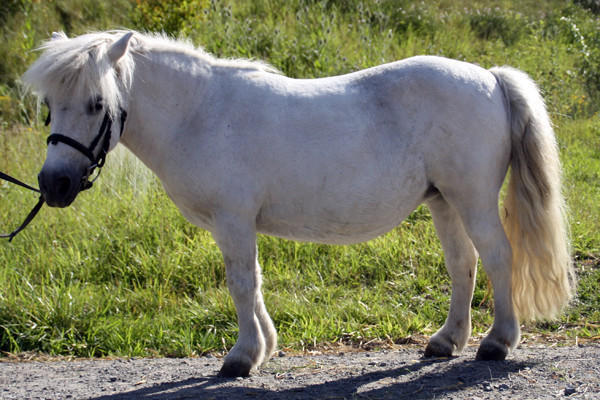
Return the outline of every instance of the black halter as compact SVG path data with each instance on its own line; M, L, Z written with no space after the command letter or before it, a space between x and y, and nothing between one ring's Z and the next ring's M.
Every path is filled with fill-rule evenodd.
M47 145L51 144L55 145L60 142L66 144L82 153L89 159L91 163L82 179L80 191L90 189L100 173L100 169L104 166L105 160L110 146L111 136L112 120L107 112L104 116L99 132L88 147L69 137L59 133L51 134L47 139ZM127 112L120 108L120 128L119 137L121 137L123 132L124 126L127 116ZM97 167L99 170L98 175L90 181L89 178ZM100 151L96 157L94 151L102 139ZM51 117L49 112L46 122L47 126L51 121Z
M100 173L100 169L104 166L105 160L110 146L112 121L108 113L106 113L102 122L99 132L93 140L89 147L86 147L79 142L67 136L57 133L51 134L47 140L47 144L56 144L61 142L70 146L76 149L82 153L89 159L91 163L82 179L80 191L90 189ZM46 200L40 190L26 184L4 173L0 172L0 178L28 189L40 193L38 202L30 212L24 221L19 227L9 234L0 234L0 238L4 237L9 238L9 242L34 219ZM121 138L127 114L126 110L120 109L120 130L119 135ZM98 144L102 139L102 145L99 154L94 157L94 152ZM96 167L99 169L98 175L91 181L89 179ZM45 122L47 126L51 121L51 114L49 112Z

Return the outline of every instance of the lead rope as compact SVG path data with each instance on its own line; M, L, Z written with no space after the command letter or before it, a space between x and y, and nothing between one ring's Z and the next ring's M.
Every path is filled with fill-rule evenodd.
M22 230L30 223L37 214L43 205L45 200L40 190L28 185L17 179L13 177L2 172L0 172L0 178L7 181L18 185L35 192L40 193L38 202L30 212L27 216L22 224L12 232L8 234L0 234L0 238L9 238L9 242Z

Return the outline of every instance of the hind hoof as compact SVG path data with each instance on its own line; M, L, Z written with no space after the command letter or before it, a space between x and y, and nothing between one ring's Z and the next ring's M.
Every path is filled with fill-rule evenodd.
M494 342L488 341L481 344L477 352L476 356L476 360L481 361L500 361L505 360L509 352L507 346Z
M237 362L225 362L219 372L217 377L225 378L249 377L251 369L252 366L248 363L236 361Z

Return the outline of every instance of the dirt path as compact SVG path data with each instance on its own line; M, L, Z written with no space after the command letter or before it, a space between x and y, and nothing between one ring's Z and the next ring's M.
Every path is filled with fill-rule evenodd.
M215 377L223 360L212 357L177 359L134 359L32 362L0 362L0 399L103 399L107 400L166 399L391 399L537 399L574 398L600 399L600 344L590 344L572 347L522 346L505 362L474 362L475 348L469 348L462 356L449 359L424 359L420 347L399 347L393 350L275 357L250 378L228 380Z

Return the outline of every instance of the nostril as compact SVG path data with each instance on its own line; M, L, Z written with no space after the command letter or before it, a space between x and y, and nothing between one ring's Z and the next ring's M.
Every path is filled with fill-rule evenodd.
M43 183L42 174L41 172L37 174L38 185L41 189L43 185Z
M64 177L60 177L57 181L56 187L57 189L57 193L62 194L66 194L70 191L71 185L71 179L67 176L62 176Z
M38 175L38 183L39 187L42 192L47 192L47 186L46 181L43 176L43 172L40 172Z

